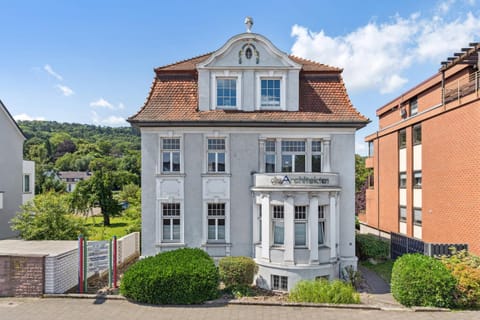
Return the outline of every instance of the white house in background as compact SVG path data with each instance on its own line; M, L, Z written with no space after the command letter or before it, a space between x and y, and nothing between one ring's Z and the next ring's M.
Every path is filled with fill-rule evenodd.
M0 239L14 237L16 234L11 230L9 222L19 210L20 205L34 197L34 182L35 170L33 161L23 161L23 143L26 138L21 130L3 103L0 100Z
M142 255L148 256L181 247L200 247L215 258L233 255L253 257L259 266L257 285L274 290L290 290L300 279L336 278L345 266L356 267L354 225L354 143L356 130L365 126L369 120L356 111L349 100L341 75L341 69L286 54L278 49L263 35L247 32L232 37L220 49L208 54L155 69L155 78L145 105L137 114L128 119L131 124L140 128L142 141Z
M87 171L60 171L57 175L60 180L66 184L66 191L69 192L73 192L76 186L80 181L87 180L91 177L91 172Z
M35 195L35 161L23 160L23 190L22 203L24 204L29 201L33 199Z

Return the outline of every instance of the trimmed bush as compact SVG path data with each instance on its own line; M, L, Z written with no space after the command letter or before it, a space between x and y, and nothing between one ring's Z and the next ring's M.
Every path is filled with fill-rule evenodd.
M325 279L318 280L305 280L299 281L296 285L290 292L288 301L297 302L327 303L340 304L356 304L360 303L359 295L351 285L339 280L335 280L331 282Z
M357 254L360 260L366 260L370 258L381 260L389 258L390 254L390 245L388 241L382 239L377 236L370 234L356 234L356 242Z
M219 271L221 282L222 280L226 287L241 286L248 286L252 285L254 277L258 270L258 267L252 258L240 256L231 257L231 256L220 259L219 264Z
M154 304L196 304L218 297L218 291L219 278L218 271L213 261L207 253L199 249L184 248L159 254L139 261L127 270L124 275L121 282L120 291L122 295L135 301L140 302Z
M447 268L438 259L417 254L406 254L397 259L394 264L392 272L391 289L394 298L402 304L409 307L414 306L449 307L453 306L453 295L455 291L456 281Z
M470 254L464 250L456 252L453 252L451 257L442 257L441 261L453 275L457 282L455 296L454 294L455 306L463 308L480 308L480 257L475 256Z

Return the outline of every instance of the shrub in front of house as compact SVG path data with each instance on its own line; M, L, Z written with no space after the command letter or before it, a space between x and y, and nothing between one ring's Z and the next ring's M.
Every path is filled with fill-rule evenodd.
M469 254L466 250L458 251L459 252L454 251L450 257L442 257L441 261L453 275L457 282L454 297L455 306L462 308L480 308L480 257Z
M339 280L329 281L325 279L320 279L318 280L305 280L299 281L289 294L289 301L294 302L328 303L339 304L360 304L360 299L359 295L350 284L343 282Z
M219 264L219 268L220 280L224 283L226 287L248 286L252 285L255 275L258 271L258 267L252 258L240 256L231 256L220 259Z
M390 245L388 241L371 234L356 234L356 242L357 254L360 260L366 260L372 258L378 260L388 259L390 255Z
M154 304L197 304L218 297L219 274L214 262L208 254L200 249L183 248L172 251L161 253L153 257L149 257L139 261L128 269L125 273L122 279L120 289L121 294L130 299L139 302Z
M406 254L397 259L394 264L392 272L391 289L393 296L397 301L406 306L449 307L453 306L453 296L455 291L456 281L448 269L438 260L434 258L417 254Z

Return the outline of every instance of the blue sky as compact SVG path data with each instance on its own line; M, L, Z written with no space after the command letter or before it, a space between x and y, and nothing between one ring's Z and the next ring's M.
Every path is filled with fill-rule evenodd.
M0 0L1 23L0 34L0 98L16 119L38 119L117 126L128 125L123 119L134 114L145 102L154 74L152 68L213 51L219 48L232 36L245 31L244 18L251 15L254 21L253 31L264 35L283 51L331 65L344 68L344 78L352 101L357 109L372 120L371 124L357 133L357 152L364 153L363 137L377 130L375 110L414 85L437 72L441 61L469 43L480 40L480 8L475 0L404 1L323 1L317 0L235 1L193 0L159 1L133 0L99 1L48 1Z

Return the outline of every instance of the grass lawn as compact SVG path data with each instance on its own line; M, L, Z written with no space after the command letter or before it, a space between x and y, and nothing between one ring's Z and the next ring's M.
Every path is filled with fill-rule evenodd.
M91 216L86 219L86 223L90 231L90 236L89 234L88 240L107 240L111 239L114 235L118 238L122 237L127 234L126 230L132 222L131 220L123 216L113 217L110 218L110 226L106 227L103 226L103 216Z
M394 262L393 260L385 260L387 261L376 263L378 264L372 264L371 262L367 261L361 261L360 264L365 267L375 272L383 279L389 284L391 283L391 278L392 270Z

